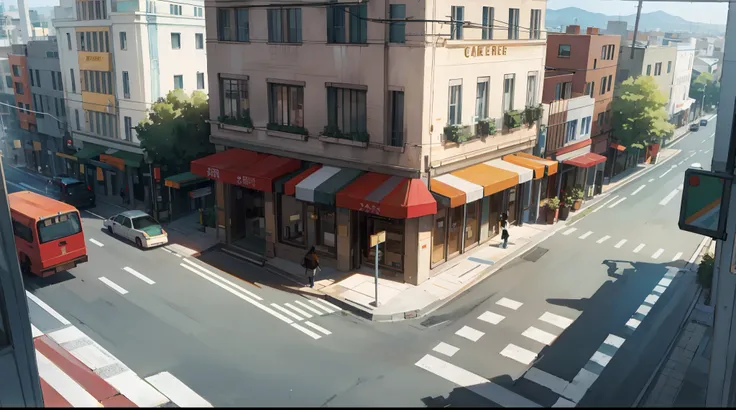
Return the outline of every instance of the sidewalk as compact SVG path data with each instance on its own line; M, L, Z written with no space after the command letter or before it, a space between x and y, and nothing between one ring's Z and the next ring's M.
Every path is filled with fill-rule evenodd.
M651 384L653 388L642 402L645 407L705 407L705 401L711 352L710 345L714 316L713 307L704 304L704 292L700 292L697 302L693 307L687 318L681 331ZM715 242L711 242L708 252L715 253Z
M199 221L199 214L196 212L177 219L171 222L162 224L168 235L170 244L165 247L174 252L183 256L196 256L220 243L214 228L207 228L203 231Z

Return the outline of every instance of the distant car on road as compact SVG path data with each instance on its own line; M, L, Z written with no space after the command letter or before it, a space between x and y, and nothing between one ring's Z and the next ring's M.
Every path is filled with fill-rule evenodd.
M698 123L694 123L690 125L689 130L692 131L698 131L700 127L700 124Z
M708 120L706 119L701 119L700 122L700 126L706 126L708 124Z
M700 163L696 162L696 163L691 164L691 168L693 168L702 169L702 165Z
M103 221L103 225L111 235L119 236L135 243L137 247L141 249L164 245L168 243L167 233L154 218L142 211L134 210L129 210L113 216Z
M83 182L73 178L59 176L49 180L49 185L48 194L55 199L74 206L78 208L92 207L96 207L96 198L94 193L88 185Z

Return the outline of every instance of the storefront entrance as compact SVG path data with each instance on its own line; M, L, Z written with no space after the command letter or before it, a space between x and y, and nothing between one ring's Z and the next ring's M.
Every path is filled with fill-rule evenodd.
M265 221L265 204L263 192L253 190L236 186L230 185L231 189L231 221L230 242L234 245L259 254L265 254L266 248Z

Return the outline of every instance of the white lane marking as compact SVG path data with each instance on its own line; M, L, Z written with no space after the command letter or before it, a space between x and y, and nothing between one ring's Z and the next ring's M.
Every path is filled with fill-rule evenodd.
M600 244L611 238L611 236L607 235L601 238L597 241L595 242L599 244Z
M156 407L171 401L167 397L162 394L151 385L139 377L133 371L129 370L120 374L107 378L106 381L139 407Z
M271 306L291 317L298 321L304 320L303 319L303 318L296 314L283 307L282 307L275 303L271 303Z
M682 165L684 162L684 160L680 162L679 161L678 165Z
M621 248L627 241L626 239L623 239L617 243L614 247L617 248Z
M711 150L707 150L703 152L706 154L710 152L710 151Z
M648 180L648 183L650 183L654 181L656 179L652 178Z
M567 230L562 234L564 235L568 235L577 230L577 228L571 228Z
M47 193L43 190L38 189L22 182L18 184L24 188L37 192L43 194Z
M647 296L645 300L645 303L652 305L656 304L659 298L660 297L654 294L651 294Z
M496 304L514 310L516 310L523 305L523 303L509 299L504 297L505 298L503 298L496 302Z
M333 309L336 311L342 311L343 309L323 299L317 299L318 302L324 305L329 308Z
M659 293L660 295L664 293L666 291L666 287L659 285L654 287L653 292Z
M631 328L635 330L636 329L637 329L641 322L641 321L638 320L633 318L631 318L627 321L626 326Z
M455 384L465 388L503 407L533 407L538 408L542 406L501 386L492 382L485 378L468 371L431 355L428 354L414 364L417 366Z
M612 356L606 354L599 351L596 351L593 355L590 360L604 367L609 363L612 358Z
M636 313L644 316L648 315L648 314L651 310L651 306L650 306L643 304L639 306L639 307L636 311Z
M657 250L652 256L653 259L657 259L664 251L665 250L661 248Z
M615 200L620 196L618 195L615 196L604 203L599 207L593 210L592 212L596 212Z
M122 269L134 276L145 282L150 285L157 283L144 275L129 267L125 267Z
M513 344L508 344L500 353L501 355L526 365L528 365L537 358L537 354L533 352L515 345Z
M579 237L579 239L585 239L594 233L591 231L589 231Z
M631 195L633 196L640 192L642 190L647 186L645 185L643 185L641 186L634 191Z
M304 308L310 311L319 316L323 315L324 313L298 300L295 300L294 302Z
M26 290L26 296L30 299L40 307L60 322L65 325L70 325L71 323L65 318L44 302L30 292Z
M186 264L180 263L181 266L213 284L260 309L285 322L288 324L292 324L292 320L270 308L238 291L232 287L219 282L201 272Z
M104 220L107 218L102 217L102 216L87 210L84 210L84 212L91 214L91 215L100 219Z
M460 349L456 347L443 342L440 342L438 345L433 348L433 351L443 354L449 357L451 357Z
M682 252L678 252L673 258L672 260L673 262L679 260L682 256Z
M320 339L322 336L302 326L297 323L292 323L291 326L297 329L311 337L316 340L316 339Z
M676 189L671 192L664 198L658 204L663 206L666 205L679 193L679 189Z
M640 244L635 248L633 252L636 253L637 253L642 250L645 246L645 244L641 243L643 244Z
M122 295L124 295L128 293L128 291L123 288L105 277L99 277L98 279L105 284Z
M43 332L42 332L35 326L31 323L32 337L33 338L35 338L43 335Z
M667 278L673 279L677 274L678 273L678 269L677 268L669 267L667 273L665 273L664 277Z
M550 312L546 312L538 319L540 320L560 328L564 330L572 324L573 320Z
M74 407L98 407L100 406L96 399L75 381L52 362L37 350L35 350L39 376Z
M501 315L488 311L487 311L478 317L478 319L486 322L495 325L501 322L505 317Z
M667 287L671 284L672 280L673 279L666 278L662 278L658 283L659 286Z
M625 339L615 335L611 334L609 334L603 343L617 348L617 349L621 347L625 341Z
M549 346L553 343L557 336L532 326L523 332L522 335L538 342Z
M622 202L627 199L627 197L623 197L607 207L610 208L608 209L613 208Z
M468 326L463 326L463 328L459 329L455 334L459 336L475 342L481 338L484 334L484 333Z
M538 369L536 367L532 367L524 374L524 378L549 389L560 396L569 383L566 381L556 376Z
M214 407L210 403L195 392L174 376L167 372L162 372L155 375L147 377L145 380L171 400L175 404L179 407Z
M244 288L236 284L197 264L188 259L183 259L183 261L207 275L226 286L236 289L241 292L258 301L262 301L263 299L255 293L251 292Z
M680 184L677 189L679 190L683 190L684 186L683 184Z
M320 304L314 300L310 299L308 299L308 302L317 307L323 310L328 314L334 313L335 311L325 306Z
M578 390L576 391L566 391L563 395L576 402L578 402L582 397L582 395L575 397L575 394L568 394L571 393L580 393L584 394L595 382L599 376L597 374L582 368L576 375L573 380L568 387L577 387L577 389L570 389L573 390Z
M305 324L314 329L324 334L325 335L329 335L333 333L330 331L318 325L308 321L306 321Z
M104 247L104 244L100 242L93 238L90 238L89 241L90 242L100 247Z
M284 303L285 306L295 311L303 316L304 316L307 318L312 318L312 315L305 311L289 303Z
M162 247L161 249L168 253L173 255L179 258L183 257L177 253L174 252L170 250L165 247Z
M662 174L661 174L659 178L660 178L660 179L664 177L675 168L671 168L669 169Z
M556 402L551 406L553 407L568 408L572 408L576 407L576 403L573 402L562 397L559 397Z

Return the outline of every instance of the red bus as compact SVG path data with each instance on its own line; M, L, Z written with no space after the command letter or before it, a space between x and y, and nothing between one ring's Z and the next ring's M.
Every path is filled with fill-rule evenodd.
M79 212L75 207L53 199L28 191L22 191L8 195L18 259L22 271L26 274L33 274L44 277L73 268L80 264L88 261L85 240Z

